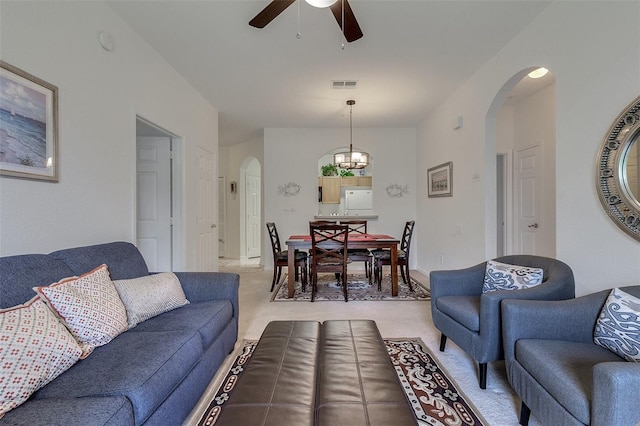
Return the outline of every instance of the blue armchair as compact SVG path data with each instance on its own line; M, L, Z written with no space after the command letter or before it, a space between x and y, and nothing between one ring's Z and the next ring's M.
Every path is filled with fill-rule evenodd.
M606 349L595 344L593 336L596 322L610 289L565 301L531 301L513 300L505 301L502 305L505 360L509 383L521 399L520 424L526 426L531 412L542 424L555 425L632 426L640 424L639 394L640 388L640 363L628 362ZM640 286L621 288L633 296L640 297Z
M500 304L503 299L561 300L575 297L575 284L572 270L567 264L555 259L530 255L512 255L494 259L499 262L515 265L543 268L543 282L535 287L519 290L504 290L482 293L486 265L486 261L466 269L435 271L430 272L431 308L434 325L441 331L440 352L445 350L447 338L452 340L472 357L479 365L479 387L486 389L487 363L503 359Z

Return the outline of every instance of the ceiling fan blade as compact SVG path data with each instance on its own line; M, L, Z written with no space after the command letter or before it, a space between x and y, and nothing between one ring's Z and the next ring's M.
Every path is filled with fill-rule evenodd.
M268 24L274 19L296 0L274 0L268 5L249 22L249 26L250 25L257 28L264 28Z
M338 24L343 31L345 37L348 42L352 42L362 37L363 35L362 31L348 2L348 0L344 0L344 30L342 27L343 19L342 10L343 0L338 0L331 6L331 10Z

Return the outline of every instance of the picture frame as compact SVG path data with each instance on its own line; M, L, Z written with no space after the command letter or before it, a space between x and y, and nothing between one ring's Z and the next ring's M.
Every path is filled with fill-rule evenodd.
M427 179L428 197L432 198L435 197L452 197L452 175L453 169L452 162L447 162L431 168L427 169Z
M0 61L0 176L58 182L58 90L55 86L3 61Z

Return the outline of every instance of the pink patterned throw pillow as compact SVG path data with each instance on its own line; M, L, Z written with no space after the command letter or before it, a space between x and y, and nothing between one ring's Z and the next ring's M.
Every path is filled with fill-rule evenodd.
M0 310L0 418L7 412L26 401L30 395L50 382L77 362L82 352L75 339L39 297L37 296L22 305Z
M97 268L79 277L66 278L49 286L34 288L51 309L65 324L72 334L79 342L83 350L82 358L88 356L94 349L107 343L128 328L125 308L110 278L107 266L103 264Z

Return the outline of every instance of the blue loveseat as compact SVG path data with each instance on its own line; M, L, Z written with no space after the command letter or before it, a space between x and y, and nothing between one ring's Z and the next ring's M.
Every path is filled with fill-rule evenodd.
M9 412L0 420L0 425L118 425L179 425L190 413L227 354L233 350L238 334L238 296L239 278L238 274L189 272L176 274L190 304L162 314L141 323L118 336L106 345L96 348L91 355L77 363L34 394L28 401ZM113 280L138 278L149 274L145 261L135 246L124 241L67 249L48 254L29 254L0 258L0 308L6 308L26 302L36 294L31 287L48 285L66 277L83 274L102 264L106 264Z

